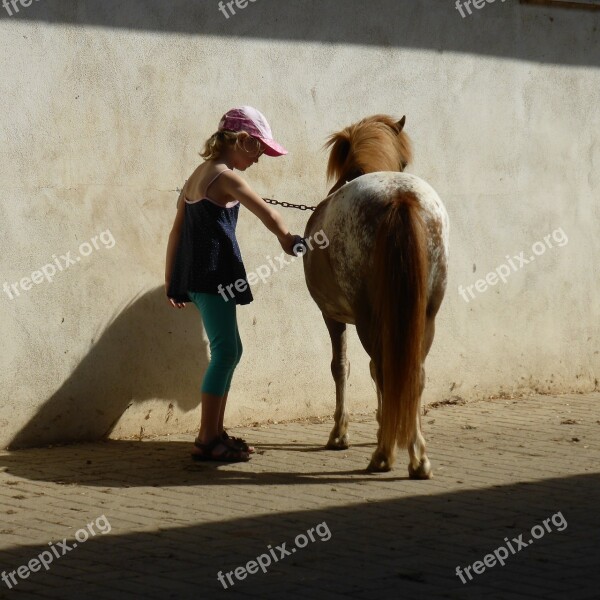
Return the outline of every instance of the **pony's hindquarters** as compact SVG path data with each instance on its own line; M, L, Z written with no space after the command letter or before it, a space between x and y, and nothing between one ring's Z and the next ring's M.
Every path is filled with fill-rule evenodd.
M447 214L436 192L423 180L413 175L391 172L379 172L362 176L345 185L321 203L307 224L305 238L320 233L328 238L327 248L310 250L303 258L308 289L324 316L330 332L335 329L329 321L355 324L361 343L372 359L372 373L377 385L381 408L378 412L380 427L378 448L370 464L370 470L388 470L393 462L396 445L408 446L410 457L409 473L412 477L425 478L431 474L424 441L420 432L419 407L424 378L423 363L433 340L434 319L443 297L446 281L448 230ZM335 372L337 399L335 437L341 440L335 447L345 447L344 393L343 380L346 371L340 367ZM344 365L343 352L335 350L345 345L332 335L335 365Z

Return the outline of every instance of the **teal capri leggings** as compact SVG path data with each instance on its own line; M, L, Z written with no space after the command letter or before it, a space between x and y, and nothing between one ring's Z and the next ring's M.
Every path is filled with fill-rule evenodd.
M193 292L188 291L188 294L200 312L210 344L210 361L202 382L201 392L221 396L225 395L230 387L234 371L241 358L243 350L237 324L235 300L226 301L220 294Z

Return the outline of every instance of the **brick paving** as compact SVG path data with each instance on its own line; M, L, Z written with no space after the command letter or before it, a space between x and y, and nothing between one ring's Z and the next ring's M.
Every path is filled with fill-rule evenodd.
M105 514L112 531L92 536L50 564L9 588L0 580L0 598L181 599L215 598L280 599L430 599L599 599L600 593L600 394L491 400L430 408L423 421L435 478L425 482L407 480L406 451L400 451L393 472L371 475L364 471L374 446L376 424L370 415L351 419L351 449L337 453L323 449L332 421L298 422L234 430L257 446L258 454L246 464L224 465L194 463L188 458L191 436L173 436L145 441L118 441L0 453L0 570L10 573L66 538L71 546L76 532ZM454 572L459 564L463 570L512 538L531 539L530 529L560 511L568 525L560 532L549 522L552 531L506 559L505 567L497 564L463 584ZM228 573L256 558L285 543L290 551L296 537L324 522L305 546L256 573L223 587L216 573Z

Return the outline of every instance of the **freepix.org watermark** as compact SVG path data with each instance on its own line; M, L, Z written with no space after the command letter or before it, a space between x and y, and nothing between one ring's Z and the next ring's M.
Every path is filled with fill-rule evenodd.
M455 8L458 10L462 18L466 17L465 11L462 9L465 9L469 16L472 14L471 5L476 9L480 9L489 4L494 2L496 0L456 0ZM505 0L501 0L501 2L505 2Z
M498 563L504 567L506 559L509 557L509 548L512 556L544 536L546 532L553 532L549 522L560 532L567 528L567 521L560 511L548 518L543 520L543 526L538 524L532 527L530 534L531 538L527 541L522 540L524 533L510 541L505 537L506 546L502 545L497 548L491 553L484 556L483 561L477 561L463 569L459 566L456 567L456 574L465 585L467 581L464 575L466 574L469 580L472 581L473 577L470 572L471 568L475 574L482 574L486 568L492 568Z
M33 573L40 571L43 566L46 571L48 571L52 562L56 559L60 558L77 547L78 543L84 543L90 536L95 536L97 532L95 531L94 526L103 535L111 531L111 525L104 514L82 528L75 533L75 538L78 542L73 542L70 547L65 537L61 542L49 542L50 549L42 552L28 562L27 565L21 565L17 569L10 572L2 571L0 577L9 589L11 589L18 584L17 576L21 579L26 579Z
M233 288L242 293L251 285L257 284L259 280L265 283L267 279L272 274L280 270L294 261L296 256L286 259L286 252L282 252L279 256L274 258L278 261L278 265L274 264L272 259L268 256L266 257L269 263L261 265L254 271L247 272L247 279L240 278L233 283L225 286L219 283L218 292L226 302L235 297L234 296ZM304 239L304 243L297 243L293 249L297 256L302 256L309 250L313 250L313 241L316 243L319 249L325 249L329 244L329 240L324 232L321 230L312 235Z
M224 574L220 570L217 575L217 579L225 589L235 584L233 577L242 582L249 574L256 574L260 569L265 573L271 564L293 554L299 549L305 548L309 542L309 537L311 542L317 541L314 534L315 532L321 542L325 542L331 539L332 535L327 523L325 521L307 530L306 534L299 534L294 541L295 547L288 549L286 547L287 543L283 543L273 549L271 545L267 546L269 553L265 553L260 555L246 564Z
M231 0L225 2L221 0L218 5L219 9L227 19L236 14L235 7L239 9L243 9L247 7L249 3L253 3L257 0Z
M45 265L39 270L33 271L30 277L23 277L20 281L13 283L4 282L3 289L7 296L12 300L23 292L31 290L33 284L38 285L46 281L51 283L56 275L81 261L82 257L86 257L93 253L94 249L99 250L101 246L105 249L109 249L114 247L116 242L111 232L107 229L98 235L91 237L91 243L86 241L80 244L78 250L79 256L71 256L72 251L67 252L65 255L52 255L53 261ZM97 242L101 241L101 245Z
M553 248L552 239L560 248L568 243L568 239L566 234L562 228L554 230L551 234L544 236L543 241L538 241L533 244L531 248L532 255L527 258L525 256L525 251L521 251L518 255L511 257L506 255L507 263L499 265L494 271L491 271L482 279L477 280L474 284L464 287L459 284L458 291L467 304L470 300L475 298L474 288L477 292L482 293L488 289L488 286L496 285L500 280L505 284L509 276L520 269L524 266L534 261L536 256L540 256L544 254L548 248Z
M34 0L6 0L2 0L2 5L7 12L9 16L14 16L12 15L19 12L19 5L24 8L28 8L32 4ZM36 2L40 0L35 0Z

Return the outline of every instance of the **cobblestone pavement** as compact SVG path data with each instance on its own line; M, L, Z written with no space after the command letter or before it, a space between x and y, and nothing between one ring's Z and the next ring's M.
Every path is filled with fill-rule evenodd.
M600 598L600 394L485 401L431 408L423 420L435 477L430 481L407 480L407 453L401 450L393 472L370 475L364 470L374 446L376 426L373 417L354 417L351 423L351 449L339 452L323 450L332 421L279 424L235 430L257 446L257 453L249 463L229 465L194 463L188 457L192 436L175 436L147 441L119 441L0 453L0 567L12 588L0 580L0 598L121 599L276 598L280 599L503 598L584 599ZM509 541L513 547L504 564L473 564ZM31 563L32 571L9 575L41 554L49 565ZM260 556L267 573L251 562L248 572L237 569ZM89 522L96 534L84 540ZM527 547L517 548L520 533ZM455 573L458 565L466 584Z

